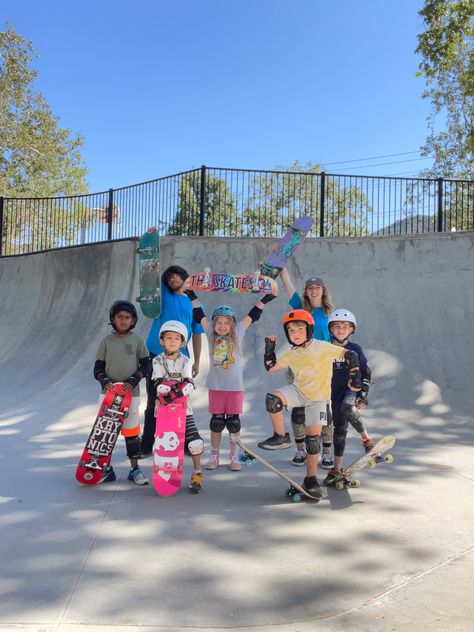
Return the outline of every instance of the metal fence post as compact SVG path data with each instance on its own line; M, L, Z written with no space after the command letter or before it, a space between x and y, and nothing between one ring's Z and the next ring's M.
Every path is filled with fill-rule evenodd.
M441 177L437 179L438 184L437 207L437 232L442 232L443 228L443 178Z
M3 252L3 239L4 217L4 197L0 195L0 256L2 256Z
M114 194L114 190L110 187L108 194L108 199L107 218L108 230L107 239L112 241L112 230L113 212Z
M206 166L202 164L201 168L200 189L199 226L199 236L204 236L205 217L206 197Z
M325 191L326 173L321 171L320 177L321 175L320 192L320 231L319 229L320 235L318 236L323 237L324 235L325 209Z

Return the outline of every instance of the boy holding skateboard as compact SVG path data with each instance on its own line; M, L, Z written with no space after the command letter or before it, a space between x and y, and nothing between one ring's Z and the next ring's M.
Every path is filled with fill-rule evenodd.
M109 316L114 332L102 340L97 351L94 367L94 378L99 381L102 388L102 395L113 389L114 382L124 382L124 391L132 391L132 402L128 417L124 420L121 431L125 438L127 454L130 460L131 468L127 478L138 485L147 485L148 481L138 465L138 458L140 454L140 439L139 406L140 400L139 381L148 374L150 367L150 360L148 351L141 337L131 331L135 327L137 320L137 312L133 304L125 300L117 300L110 308ZM103 482L113 481L116 477L112 465L104 474Z
M367 397L371 381L371 372L365 355L360 345L349 341L349 337L355 332L357 324L354 314L345 308L338 308L331 313L328 320L328 326L333 340L333 344L356 353L358 357L362 381L362 390L356 393L347 387L348 377L348 370L343 362L335 362L333 367L332 390L331 400L334 429L333 443L334 447L334 466L330 471L324 481L324 485L334 485L344 478L342 465L348 426L349 422L361 436L361 441L366 453L370 452L374 445L363 424L359 411L364 410L368 403Z
M320 436L322 427L327 424L327 414L331 393L331 379L334 360L343 360L349 370L348 388L355 392L361 390L362 385L357 353L313 338L314 320L306 310L298 309L289 312L283 317L283 325L286 337L291 346L290 350L277 358L275 352L276 336L266 337L264 360L266 371L273 372L291 369L294 376L294 382L266 395L266 408L270 415L274 430L274 435L258 444L259 448L270 450L290 447L291 443L288 433L284 434L284 408L303 407L305 416L305 436L304 440L307 454L307 473L302 486L313 498L322 498L322 492L316 476L320 447Z
M186 344L188 337L187 328L179 321L171 320L164 323L160 328L159 337L160 343L164 351L153 359L153 370L151 379L156 395L156 406L166 405L181 397L188 397L195 387L192 378L192 360L181 352ZM191 492L197 493L201 492L203 477L201 470L201 455L204 449L204 443L196 427L192 409L187 398L185 441L185 450L191 454L194 467L189 486Z

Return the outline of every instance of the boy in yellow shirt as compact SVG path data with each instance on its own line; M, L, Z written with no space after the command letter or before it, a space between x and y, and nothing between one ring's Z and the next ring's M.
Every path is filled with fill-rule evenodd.
M275 354L276 336L266 337L264 361L266 370L272 373L290 368L294 376L294 382L266 395L266 408L270 415L274 430L273 436L258 444L260 448L269 450L288 448L292 445L288 433L284 433L284 408L304 407L306 423L305 442L307 456L307 473L302 486L315 498L322 498L322 493L316 476L320 447L320 436L322 427L327 424L327 415L330 404L331 392L331 383L334 361L344 359L349 370L349 388L357 393L362 387L358 356L355 352L313 338L314 322L310 313L302 309L295 309L285 315L283 319L284 332L292 348L277 358Z

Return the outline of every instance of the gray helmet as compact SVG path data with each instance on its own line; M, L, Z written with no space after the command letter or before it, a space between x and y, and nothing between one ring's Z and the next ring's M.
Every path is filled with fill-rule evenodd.
M354 314L349 310L345 308L335 308L328 318L328 329L330 324L337 321L341 321L350 322L353 326L353 332L355 332L357 327L356 318Z
M174 320L170 320L163 323L160 328L159 333L159 338L161 338L162 334L166 332L174 332L180 334L185 342L187 341L188 337L188 331L186 326L182 323L178 321Z

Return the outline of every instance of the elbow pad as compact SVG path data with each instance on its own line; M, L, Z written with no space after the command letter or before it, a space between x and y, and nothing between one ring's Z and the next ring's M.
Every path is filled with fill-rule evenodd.
M194 319L196 323L200 324L203 319L204 317L205 319L205 314L202 307L200 306L196 308L193 308L193 319Z

